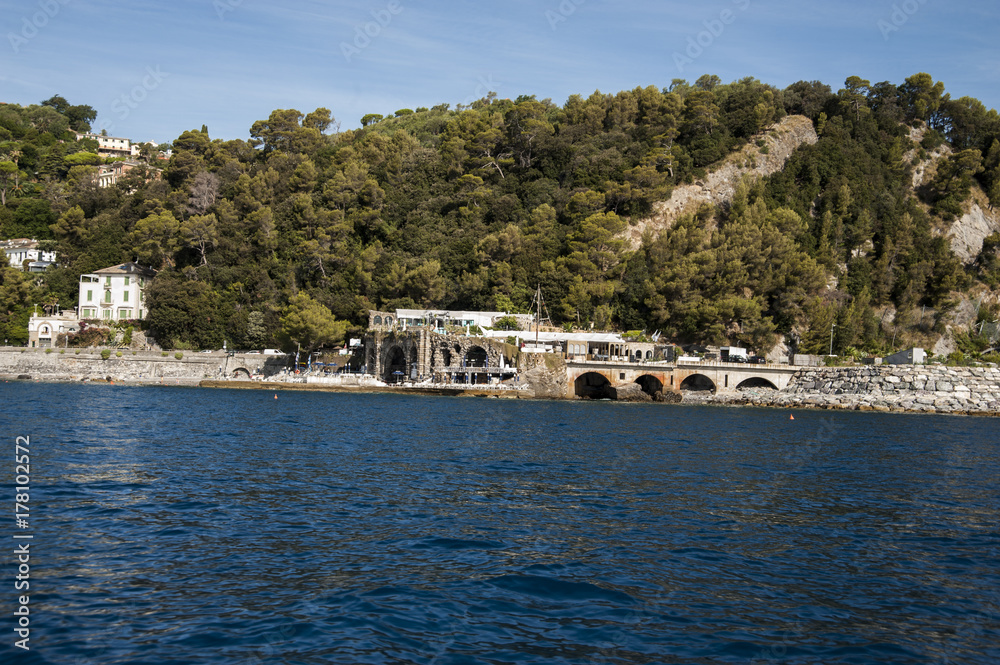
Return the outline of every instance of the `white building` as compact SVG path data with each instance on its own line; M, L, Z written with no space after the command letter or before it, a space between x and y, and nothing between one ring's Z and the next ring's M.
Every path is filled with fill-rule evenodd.
M56 251L43 251L38 248L38 241L33 239L21 238L0 242L0 247L2 247L10 266L20 270L24 270L24 262L29 261L28 271L33 272L41 272L56 262L57 255Z
M98 150L98 154L102 156L121 157L133 156L133 149L130 139L118 137L102 136L104 135L90 133L84 134L77 134L77 140L86 139L96 140L99 145Z
M146 311L144 291L156 273L152 270L131 262L99 270L94 273L81 275L79 286L79 302L78 311L80 319L99 319L111 321L145 318Z
M473 327L488 328L493 326L499 319L511 316L518 320L519 324L528 324L533 321L533 317L529 315L500 312L466 311L397 309L396 314L397 324L403 328L430 326L432 328L443 332L448 327Z
M33 315L29 320L28 328L29 338L29 348L47 348L55 346L58 342L59 335L77 332L79 328L79 322L74 310L66 310L58 314L48 315Z

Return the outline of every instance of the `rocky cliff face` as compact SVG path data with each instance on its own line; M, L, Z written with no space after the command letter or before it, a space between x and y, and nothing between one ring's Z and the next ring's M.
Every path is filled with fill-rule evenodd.
M993 233L1000 232L1000 216L990 207L985 194L977 184L973 189L972 200L966 203L968 212L946 229L938 230L949 238L952 250L959 259L968 264L974 261L982 250L983 240ZM941 161L950 158L954 151L945 143L926 155L924 159L913 162L918 153L916 146L903 156L904 164L913 164L912 185L914 191L930 182L937 173L937 166ZM911 129L909 139L918 145L925 137L927 130L925 123Z
M987 206L984 210L977 201L970 205L969 212L955 222L948 233L952 250L959 259L968 264L976 260L982 249L984 239L994 233L1000 232L1000 216Z
M674 189L669 200L654 204L654 213L651 217L641 220L626 230L629 243L634 248L640 245L643 233L648 230L657 231L670 228L675 220L684 214L695 211L701 205L706 203L716 205L730 202L739 183L745 176L766 176L781 170L792 153L803 144L816 144L818 137L811 121L803 116L787 116L768 130L762 137L764 148L751 143L726 159L724 163L703 180L690 185L683 185Z
M523 354L525 366L524 379L534 397L539 398L558 399L565 398L567 393L566 379L567 374L565 361L562 356L551 354Z

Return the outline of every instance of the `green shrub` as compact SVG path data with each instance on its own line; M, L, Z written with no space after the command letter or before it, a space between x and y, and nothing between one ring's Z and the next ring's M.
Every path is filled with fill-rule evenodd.
M109 359L111 354L111 350L109 349L105 349L101 351L101 357L104 361L105 360Z
M54 350L50 347L45 349L45 353L47 354L51 354L53 351Z
M168 356L168 352L164 351L160 353L162 357L166 357Z
M183 352L179 351L174 354L175 359L179 360L183 358Z
M59 352L60 354L64 354L65 353L65 349L60 349Z
M494 323L493 330L504 331L512 331L520 329L516 317L508 315L497 319Z
M76 349L78 350L75 350L75 355L79 355L81 353L80 349Z
M120 357L119 358L123 356L123 352L122 351L118 351L116 354L116 357Z

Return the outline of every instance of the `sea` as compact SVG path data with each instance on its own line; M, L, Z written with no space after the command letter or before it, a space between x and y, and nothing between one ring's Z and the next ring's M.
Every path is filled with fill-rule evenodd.
M425 664L840 663L999 663L1000 649L1000 419L965 417L593 402L9 382L0 384L0 494L8 516L0 520L3 553L0 583L0 663L116 664L265 663Z

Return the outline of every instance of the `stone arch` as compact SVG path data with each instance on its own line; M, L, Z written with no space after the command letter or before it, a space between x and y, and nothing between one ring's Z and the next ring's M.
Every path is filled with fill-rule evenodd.
M231 375L233 379L244 380L250 380L250 374L249 370L243 367L238 367L233 370Z
M775 390L779 389L771 381L762 377L752 377L741 382L736 388L738 390L745 388L762 388Z
M480 346L470 346L465 355L466 367L487 367L489 362L489 356L486 350Z
M386 326L391 326L393 323L393 317L391 316L386 316L384 320Z
M649 350L647 351L646 352L645 357L647 360L651 360L653 357L653 351Z
M438 349L438 362L439 366L444 367L451 367L451 351L447 346L443 346Z
M587 399L599 399L607 397L606 389L610 387L610 382L606 377L599 373L595 372L587 372L578 377L574 383L575 396Z
M654 376L646 374L639 377L635 382L635 383L639 385L645 393L651 396L663 391L663 382Z
M383 364L383 378L386 383L402 382L405 378L407 369L406 354L402 346L396 343L387 349L384 363Z
M681 391L700 391L698 392L710 391L713 393L717 392L717 387L713 381L707 376L700 374L692 374L683 380L680 386Z

